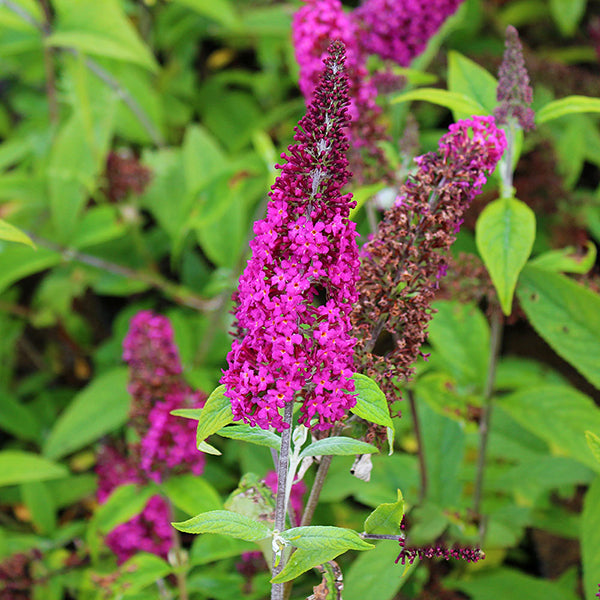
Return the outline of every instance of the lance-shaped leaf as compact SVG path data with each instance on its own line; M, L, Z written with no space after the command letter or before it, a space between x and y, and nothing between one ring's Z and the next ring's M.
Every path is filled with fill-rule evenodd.
M358 394L356 403L351 412L368 421L394 429L394 424L390 415L387 400L385 395L374 380L362 374L356 373L352 376L355 383L355 390Z
M600 99L584 96L573 95L552 101L536 112L536 123L541 124L568 114L579 114L587 112L600 112Z
M274 583L282 583L293 579L312 568L335 558L347 550L369 550L375 547L363 540L357 532L348 529L329 526L308 526L289 529L281 534L286 541L297 549L292 555L282 571L270 581Z
M522 272L517 289L517 295L526 314L538 334L552 347L554 351L571 364L596 387L600 389L600 295L564 276L527 265Z
M218 510L202 513L186 521L174 523L172 523L173 527L182 532L195 534L208 533L216 533L247 541L258 541L266 538L270 535L271 531L267 525L263 522L256 521L246 516L231 511L223 510Z
M281 440L279 436L273 432L252 427L246 424L227 426L219 430L217 434L224 438L234 439L272 448L279 451L281 444Z
M398 497L397 501L393 503L385 503L381 504L369 515L365 521L364 526L366 533L381 534L398 534L400 530L400 526L404 513L404 503L401 491L397 490Z
M347 437L339 436L333 436L331 437L315 441L305 448L299 455L300 460L306 457L311 456L340 455L350 455L374 453L379 451L374 445Z
M426 101L449 108L451 110L461 114L487 114L486 109L478 102L465 94L434 88L420 88L402 94L394 98L392 102L396 103L417 100Z
M529 265L551 271L558 272L584 274L589 272L596 262L597 252L596 246L591 242L587 242L587 253L583 256L576 255L576 248L571 246L555 250L551 250L544 253L529 261Z
M226 387L223 384L214 390L207 400L203 408L197 409L177 409L171 412L172 415L192 419L198 419L197 436L197 445L199 449L214 454L219 452L211 446L203 442L206 438L215 433L233 421L230 399L225 396Z
M590 431L585 430L586 439L591 451L595 458L600 462L600 439L597 435Z
M33 248L35 248L35 246L31 239L23 232L21 230L0 218L0 240L5 240L9 241L16 242L28 245Z
M512 308L512 300L519 273L524 266L531 252L535 238L535 216L529 207L522 202L514 198L502 198L490 203L481 214L477 221L476 228L476 241L478 249L494 284L504 313L510 315Z

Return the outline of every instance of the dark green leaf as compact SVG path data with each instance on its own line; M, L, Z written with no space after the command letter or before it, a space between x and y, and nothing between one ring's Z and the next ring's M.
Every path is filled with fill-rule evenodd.
M600 431L600 411L588 397L571 387L558 385L546 385L523 390L502 399L500 403L504 410L523 427L547 442L554 453L569 456L588 466L600 473L600 465L590 452L586 442L585 431L591 429Z
M176 529L183 532L195 534L206 533L216 533L229 536L247 541L258 541L268 537L271 531L267 525L263 522L256 521L246 516L234 512L223 510L217 510L200 514L186 521L172 524Z
M234 4L228 0L211 0L209 3L204 0L174 0L174 2L188 7L201 15L218 22L225 27L233 27L237 25L239 21L238 15L234 9Z
M57 253L41 247L36 250L20 245L9 245L8 243L0 241L0 293L20 279L44 270L61 262L61 256Z
M561 356L570 363L596 387L600 389L600 296L560 274L552 273L536 267L526 266L521 275L517 289L517 295L526 314L538 334Z
M33 481L20 484L22 499L29 512L36 531L39 533L46 535L53 533L57 524L55 504L46 483L41 481Z
M41 440L41 426L34 413L31 408L20 402L4 390L0 390L0 428L10 433L18 438L34 442L39 444Z
M54 459L65 456L87 445L107 433L123 425L127 420L130 402L130 397L127 391L128 372L126 368L116 368L95 378L89 385L76 395L72 402L57 420L44 445L43 453L48 457Z
M134 556L123 564L120 570L120 575L116 585L121 588L121 593L124 597L128 597L151 585L155 587L156 581L167 577L174 569L164 560L153 554L139 553ZM149 598L148 594L144 594L143 598Z
M99 507L94 516L94 527L102 533L106 534L119 525L129 520L133 517L141 513L151 496L155 495L157 491L155 486L146 486L142 488L136 484L126 484L118 487L114 490L106 501Z
M513 296L519 273L525 264L531 252L535 238L536 225L534 212L525 204L514 198L502 198L488 204L478 218L476 226L476 241L479 252L487 268L495 287L504 313L509 316L512 311Z
M563 36L571 36L575 34L579 23L585 12L587 0L550 0L550 12L555 22Z
M581 523L580 536L582 557L585 598L589 600L595 600L600 581L600 475L594 481L588 490L585 497Z

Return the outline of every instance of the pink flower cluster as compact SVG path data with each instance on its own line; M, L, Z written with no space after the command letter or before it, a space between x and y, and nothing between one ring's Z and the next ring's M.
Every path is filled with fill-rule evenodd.
M292 485L289 502L295 519L295 526L299 525L301 521L303 510L303 497L307 490L306 484L302 481L298 481ZM274 470L267 473L264 479L265 484L276 494L278 489L277 474Z
M332 44L323 76L305 116L295 130L294 142L282 156L288 163L277 166L282 172L271 189L266 219L254 223L255 238L250 243L253 254L240 278L235 315L236 338L227 357L229 366L221 379L231 400L234 418L265 429L271 427L281 431L287 427L278 409L297 398L302 402L300 422L317 429L328 429L355 404L353 375L353 348L356 341L351 337L349 314L357 296L356 287L359 265L355 226L348 218L352 206L351 195L340 192L350 176L345 154L349 146L343 132L348 122L347 113L348 97L343 44Z
M109 532L105 539L105 543L116 555L118 563L122 564L138 552L144 551L166 558L173 544L173 531L170 525L171 518L167 502L159 494L150 498L142 512ZM125 457L114 448L108 446L103 448L100 454L96 468L98 479L98 501L103 504L118 486L130 483L143 484L144 478L131 459Z
M429 40L438 30L447 18L455 12L463 0L368 0L356 9L353 16L360 31L359 42L364 52L378 55L382 58L391 60L402 66L408 66L413 59L424 51Z
M198 475L203 471L204 455L196 450L195 438L196 426L195 421L172 416L170 412L177 408L196 408L202 406L205 395L192 391L182 378L182 369L170 322L166 317L143 310L131 320L129 332L125 338L123 358L130 368L130 383L128 389L132 396L131 419L140 437L139 447L134 449L140 454L140 467L147 477L157 482L162 481L166 474L176 471L190 471Z
M130 328L124 342L123 358L130 367L130 381L128 389L132 397L130 420L139 437L139 441L130 444L128 457L109 446L104 447L100 454L96 470L99 477L98 501L103 504L114 489L123 484L130 483L142 485L149 481L162 482L169 474L189 472L200 475L204 466L204 455L196 449L196 422L172 416L170 412L177 408L200 407L207 396L191 390L182 378L182 368L171 325L168 318L143 310L131 320ZM140 550L166 557L173 541L168 503L157 494L150 499L140 514L120 525L107 535L106 542L121 564Z

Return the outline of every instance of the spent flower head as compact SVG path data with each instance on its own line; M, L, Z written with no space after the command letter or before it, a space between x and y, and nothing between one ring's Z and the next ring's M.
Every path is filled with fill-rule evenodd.
M359 284L360 297L352 314L354 332L359 340L357 347L357 368L377 380L382 388L392 396L397 389L392 378L408 379L414 370L413 365L427 336L427 326L432 316L431 303L438 287L439 279L445 275L447 267L447 252L456 237L463 220L463 214L486 181L486 174L494 170L506 146L505 134L495 126L493 117L473 117L451 125L448 133L440 139L438 151L415 158L419 170L402 186L394 205L384 213L384 217L372 239L362 249L361 277Z
M353 360L354 339L351 335L349 315L357 296L356 286L359 266L355 227L348 217L353 204L350 194L341 193L350 175L345 154L349 146L343 131L348 123L347 111L348 101L344 46L339 40L331 45L324 72L307 112L295 130L294 142L282 156L288 162L277 167L282 171L272 188L266 218L254 224L255 238L251 242L252 255L240 279L235 312L235 337L221 382L226 385L235 419L266 429L272 427L280 431L288 427L278 410L296 399L302 403L300 422L315 429L329 429L354 405Z
M534 122L535 114L530 106L533 98L533 94L524 61L522 47L517 30L513 26L509 25L506 30L505 52L499 71L499 77L497 91L497 99L500 104L494 111L494 116L499 124L505 124L515 119L524 130L532 130L536 127Z

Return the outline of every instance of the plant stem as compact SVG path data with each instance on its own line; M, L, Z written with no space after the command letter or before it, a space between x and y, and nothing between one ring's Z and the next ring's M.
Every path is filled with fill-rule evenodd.
M277 490L274 529L280 533L285 530L286 505L287 503L286 492L292 430L293 400L285 404L283 421L290 426L282 432L281 447L277 468ZM272 574L274 578L285 567L285 558L284 551L281 551L279 561L277 565L277 556L274 552ZM271 596L271 600L283 600L284 594L284 583L272 584Z
M58 253L67 262L78 262L130 279L143 282L154 288L159 290L176 303L185 306L201 311L215 311L219 306L219 298L213 299L203 299L190 290L178 284L172 282L155 273L138 270L108 261L98 257L80 252L70 248L65 248L49 240L42 238L30 232L26 233L36 244Z
M412 420L417 443L417 450L420 474L420 485L418 502L421 504L427 495L428 487L428 480L424 446L418 414L413 390L409 388L407 392Z
M480 438L473 504L473 511L476 516L480 515L483 489L486 454L493 403L493 390L497 365L499 357L502 338L503 320L500 310L496 308L491 317L490 355L486 382L485 382L483 410L479 426L479 434ZM486 519L481 517L479 530L480 546L483 547L486 530Z

